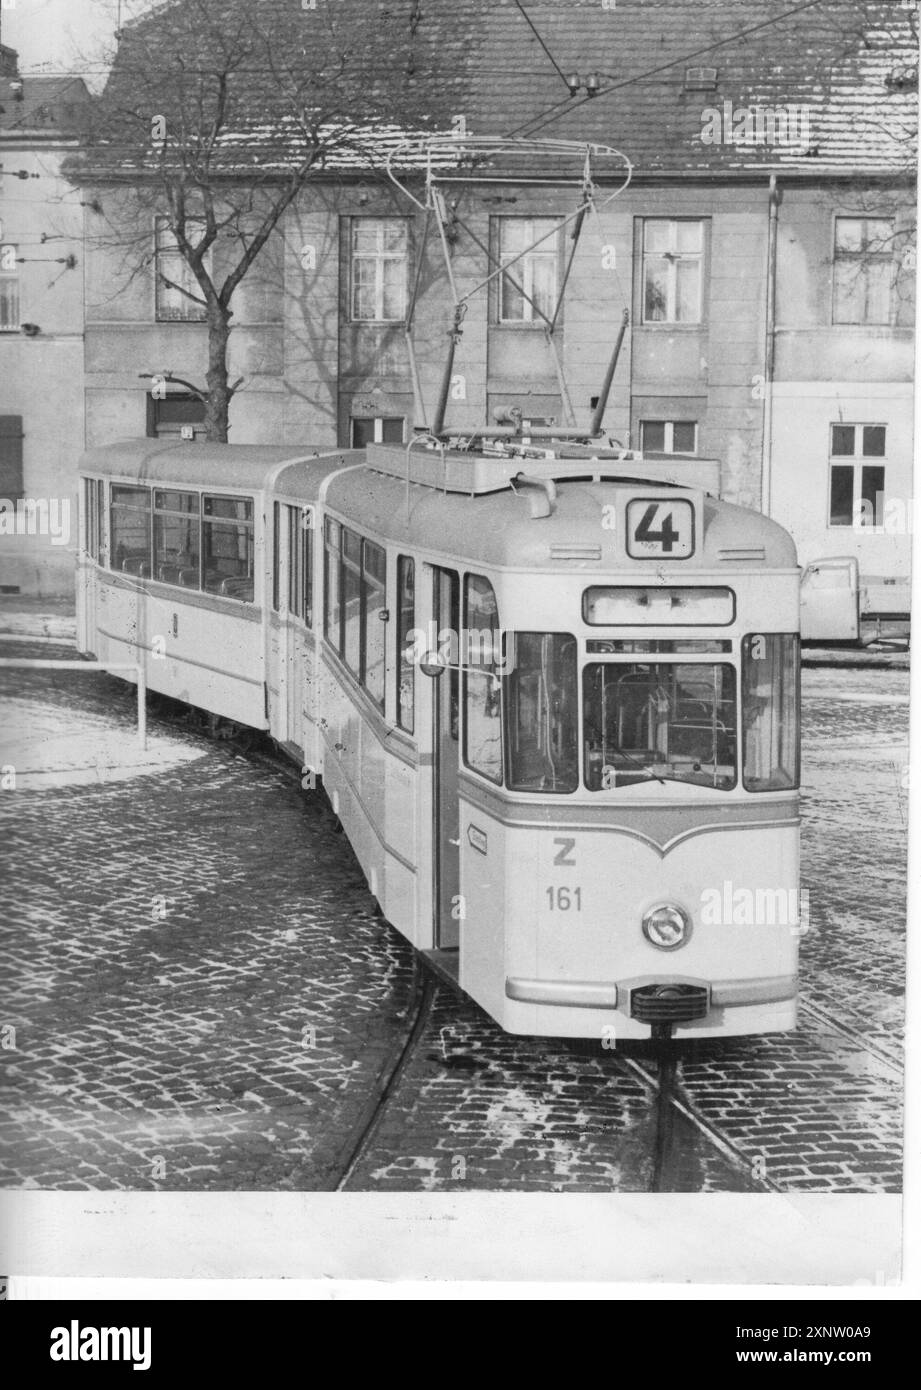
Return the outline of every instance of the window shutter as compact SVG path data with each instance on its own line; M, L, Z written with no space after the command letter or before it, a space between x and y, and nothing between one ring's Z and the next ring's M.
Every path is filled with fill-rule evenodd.
M24 497L23 476L23 440L22 417L18 415L0 416L0 497L13 501Z

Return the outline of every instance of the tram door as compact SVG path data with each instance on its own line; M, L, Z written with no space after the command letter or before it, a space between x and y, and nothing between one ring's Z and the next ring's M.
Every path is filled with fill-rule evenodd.
M460 586L458 572L435 567L433 571L433 614L441 640L441 648L452 665L435 681L433 704L434 795L435 813L434 855L436 936L436 946L443 949L459 948L459 922L457 912L460 887L459 862L459 794L458 790L460 681L458 663L459 639L452 641L448 655L447 633L459 634Z

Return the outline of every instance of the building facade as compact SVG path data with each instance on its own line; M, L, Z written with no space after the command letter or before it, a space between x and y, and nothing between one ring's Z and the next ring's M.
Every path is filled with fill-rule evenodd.
M62 161L75 149L89 98L83 80L20 75L15 52L0 45L0 358L0 592L47 596L72 594L77 532L75 463L84 442L83 324L84 318L83 212L80 193L61 174Z
M535 35L508 0L458 0L446 11L405 4L414 37L450 53L455 80L440 128L597 142L622 150L633 166L630 187L607 203L616 176L598 178L595 203L570 264L578 182L548 179L539 148L526 175L494 169L489 179L461 178L450 190L447 246L458 296L469 294L453 367L447 424L469 430L516 406L526 417L587 426L625 310L630 320L604 420L605 434L627 447L720 459L723 496L765 510L794 534L802 562L853 554L866 582L865 609L903 609L910 554L915 226L913 174L917 63L911 8L868 0L794 13L774 0L700 6L713 46L712 67L688 66L687 5L626 0L616 6L551 0L528 11L573 89L568 106ZM308 184L234 295L229 375L244 379L230 411L230 441L357 445L373 439L408 440L414 427L430 424L453 317L449 277L437 239L423 240L424 216L392 182L352 167L326 171ZM123 181L85 175L85 415L90 445L126 435L200 433L203 409L188 383L203 385L209 335L202 314L181 288L196 288L154 207L141 231L129 218ZM404 326L411 304L422 401L416 399ZM549 344L546 324L565 279L565 303ZM302 23L290 0L271 0L284 24ZM211 252L218 272L223 251L219 240ZM125 245L111 234L125 220Z

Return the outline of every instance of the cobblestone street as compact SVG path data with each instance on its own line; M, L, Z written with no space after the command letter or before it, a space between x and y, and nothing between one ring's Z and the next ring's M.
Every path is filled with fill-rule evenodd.
M149 753L131 754L136 714L133 688L100 673L0 672L0 714L14 750L0 760L17 768L16 786L0 792L6 887L3 1006L5 1110L0 1177L7 1187L57 1189L300 1190L332 1187L389 1054L403 1033L413 991L413 953L375 912L360 871L323 798L303 793L285 769L219 741L151 701ZM903 671L805 670L803 881L810 894L810 928L802 943L803 1004L796 1034L685 1046L679 1061L670 1184L677 1191L897 1191L901 1173L901 1037L904 954L908 676ZM646 1045L618 1051L506 1036L471 1002L440 984L426 1029L349 1184L350 1189L645 1191L654 1178L656 1061ZM57 634L43 645L0 640L3 656L42 657L72 655ZM70 775L55 779L52 764L69 759ZM31 742L22 738L28 701Z

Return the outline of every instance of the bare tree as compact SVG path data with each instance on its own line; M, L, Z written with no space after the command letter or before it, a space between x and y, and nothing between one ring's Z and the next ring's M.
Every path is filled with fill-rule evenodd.
M286 211L313 178L359 167L370 174L380 169L386 144L408 130L431 128L433 57L429 50L420 65L417 5L404 3L385 6L363 0L317 0L300 6L295 0L171 0L121 30L106 87L98 99L87 147L67 167L72 181L98 189L114 185L118 191L98 242L121 248L134 277L154 262L156 277L207 323L208 358L203 387L168 373L204 402L208 439L227 441L230 403L243 380L229 381L228 357L234 294L272 238ZM150 242L155 218L173 253L159 256Z

